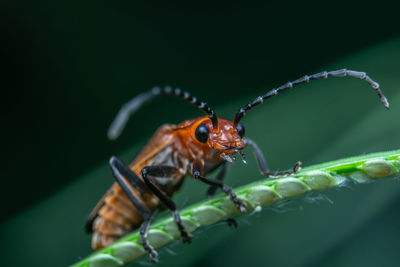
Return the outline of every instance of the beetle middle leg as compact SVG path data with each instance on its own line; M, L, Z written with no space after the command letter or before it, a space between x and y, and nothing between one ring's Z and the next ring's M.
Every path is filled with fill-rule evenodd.
M242 140L245 142L246 146L248 145L253 151L257 161L259 169L262 175L270 177L276 177L280 175L288 175L296 173L300 170L302 166L302 162L298 161L293 168L294 169L288 170L275 172L271 172L269 169L265 159L261 150L255 142L250 139L247 138Z
M154 249L149 243L147 239L147 233L151 218L152 214L151 212L139 198L137 197L128 183L135 186L139 191L139 192L143 190L148 191L148 190L142 180L133 173L121 160L116 157L111 157L110 162L110 166L114 177L125 193L143 218L143 222L140 228L140 241L143 247L148 253L150 258L154 263L158 263L158 254Z
M210 170L206 171L207 173L219 167L221 167L217 175L216 180L222 181L224 178L225 177L230 165L225 161L221 162L223 163L219 163L212 167ZM216 194L215 193L218 188L217 186L211 185L208 189L206 193L206 194L208 197L212 197ZM236 228L238 227L238 223L237 222L234 218L231 217L227 219L226 218L226 222L229 227Z
M178 211L175 204L170 197L165 194L155 183L151 177L155 177L166 178L172 177L179 172L176 168L169 166L146 166L141 170L142 176L146 184L150 189L160 200L164 204L170 209L173 213L174 220L177 225L184 243L188 243L191 241L191 237L186 231L183 225Z
M245 213L246 211L246 203L242 200L233 192L232 188L225 184L221 181L216 179L203 177L200 172L199 170L193 169L192 172L193 177L209 185L218 187L219 188L226 194L229 196L229 197L240 211L240 212Z

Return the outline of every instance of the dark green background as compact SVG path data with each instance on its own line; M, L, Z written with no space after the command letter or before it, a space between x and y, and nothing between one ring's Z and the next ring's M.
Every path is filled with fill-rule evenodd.
M349 3L321 2L289 4L285 2L211 3L166 3L151 1L144 5L127 1L92 1L71 3L67 1L2 1L0 12L0 85L2 89L2 189L1 199L2 207L0 231L3 266L65 266L90 253L89 236L84 236L82 226L87 213L112 181L106 162L111 154L121 155L128 162L160 124L175 123L202 114L189 105L171 97L158 99L138 112L118 142L109 142L106 138L106 130L121 105L135 95L156 85L172 85L187 90L208 103L223 117L232 118L238 108L266 90L298 77L327 69L347 67L366 71L379 82L392 104L391 111L385 111L372 90L364 82L350 79L335 79L314 82L282 94L250 112L243 121L248 135L260 143L273 169L286 169L299 159L307 165L351 155L399 148L400 31L397 8L378 2L373 5L359 1ZM326 193L335 203L303 204L305 210L299 210L297 203L293 212L277 213L269 211L240 220L241 228L235 231L219 226L198 234L190 246L179 245L172 248L178 255L161 254L164 265L222 264L237 265L325 266L352 265L376 266L378 262L394 266L400 241L398 207L400 203L398 181L382 182L364 186L353 186L351 190ZM235 187L259 176L250 156L249 166L236 164L226 180ZM190 180L176 197L181 206L203 198L204 187Z

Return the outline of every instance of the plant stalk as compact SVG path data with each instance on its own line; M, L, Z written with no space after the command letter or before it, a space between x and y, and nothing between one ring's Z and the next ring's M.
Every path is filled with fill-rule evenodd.
M371 154L337 160L308 167L293 175L279 178L266 178L238 188L233 191L247 203L247 213L264 206L268 206L287 199L300 196L312 191L319 191L343 185L347 182L363 183L382 178L400 177L400 150L391 151ZM100 267L123 266L137 259L146 254L140 243L139 231L135 231L125 236L110 246L91 255L72 266L77 267ZM200 227L214 224L227 218L241 214L229 198L224 195L219 196L192 205L180 212L181 218L187 232L192 233ZM165 246L181 237L171 215L160 219L151 225L148 232L148 240L155 249Z

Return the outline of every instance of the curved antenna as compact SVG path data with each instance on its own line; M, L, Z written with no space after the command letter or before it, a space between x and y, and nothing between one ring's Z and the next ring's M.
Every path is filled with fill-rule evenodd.
M213 125L213 129L218 129L218 121L217 116L213 110L204 102L199 102L196 97L191 96L188 92L184 92L178 88L174 89L168 86L163 88L155 87L148 91L140 94L122 106L119 112L112 123L108 131L107 135L109 139L114 140L119 137L121 133L128 121L130 116L134 113L146 103L153 99L155 97L161 95L172 95L177 96L187 101L196 106L201 110L208 114Z
M357 71L344 69L339 70L331 71L328 72L326 71L311 75L306 75L294 81L287 83L276 89L273 89L266 93L265 95L257 97L256 99L249 103L244 107L239 109L235 116L234 121L234 126L235 128L247 111L260 104L263 103L264 100L276 95L280 92L288 89L300 84L309 82L310 80L325 79L329 77L341 77L348 76L358 78L364 80L374 88L384 106L389 110L389 103L387 99L379 87L379 84L373 80L364 72Z

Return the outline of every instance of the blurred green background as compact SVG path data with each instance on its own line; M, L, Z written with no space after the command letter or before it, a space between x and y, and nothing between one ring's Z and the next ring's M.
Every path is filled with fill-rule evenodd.
M206 3L169 3L153 1L143 4L126 1L44 1L0 0L0 78L2 90L2 194L0 266L67 266L90 253L90 236L83 234L83 224L88 213L113 180L106 163L111 155L118 155L128 162L162 123L175 123L202 114L190 105L172 97L159 98L141 110L130 122L120 139L113 143L106 139L106 130L121 105L135 95L156 85L178 86L205 101L222 117L232 118L237 109L269 89L306 74L346 67L365 71L378 81L391 104L389 112L384 109L373 90L363 81L347 78L316 81L284 93L249 112L243 120L247 135L260 144L272 169L286 169L299 160L308 165L352 155L399 148L400 132L400 28L397 9L382 2L370 4L361 1L343 2L299 2L290 5L286 2ZM161 266L177 266L266 265L275 266L397 266L400 235L399 224L400 187L398 179L365 185L352 185L350 189L333 190L323 193L332 201L303 199L239 219L240 229L234 230L219 226L197 233L191 245L176 244L161 252ZM237 162L227 176L227 184L237 186L261 177L249 152L249 166ZM175 198L180 207L204 198L205 186L189 179ZM147 264L145 257L140 263Z

